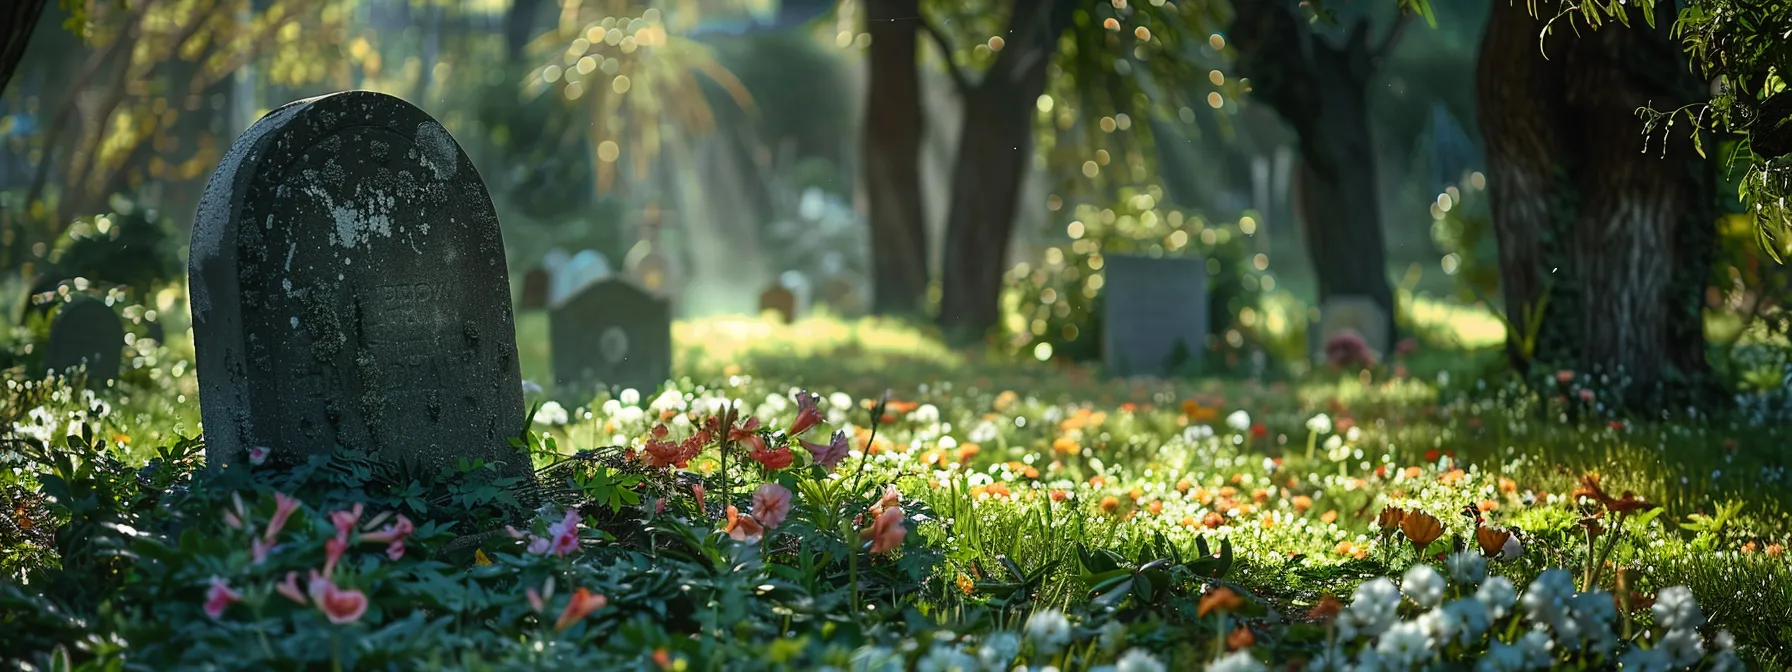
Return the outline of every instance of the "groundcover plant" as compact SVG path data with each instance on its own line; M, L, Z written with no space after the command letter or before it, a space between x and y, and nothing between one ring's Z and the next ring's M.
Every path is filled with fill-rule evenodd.
M1600 390L1596 377L1561 371L1562 396L1353 375L1305 386L1107 382L1024 368L968 363L960 380L902 381L887 395L804 388L690 360L697 375L658 391L623 391L571 409L531 392L532 414L515 440L537 464L535 483L490 477L491 465L466 461L437 473L383 466L345 450L286 469L258 450L243 469L207 472L173 374L163 390L91 392L56 380L9 382L0 652L24 669L662 669L1091 670L1740 669L1784 664L1789 604L1784 518L1771 490L1783 473L1736 448L1770 434L1692 419L1643 426L1576 406ZM1716 468L1668 453L1663 447L1711 445ZM842 391L871 382L842 377Z

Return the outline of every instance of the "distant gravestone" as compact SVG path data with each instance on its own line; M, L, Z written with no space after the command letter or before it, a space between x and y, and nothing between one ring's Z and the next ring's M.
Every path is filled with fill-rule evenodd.
M79 297L60 308L54 317L44 355L44 363L51 373L66 374L71 369L85 365L87 387L98 389L118 377L125 340L124 324L118 314L102 300L86 297Z
M1317 363L1326 361L1325 346L1333 338L1346 331L1354 331L1377 357L1387 355L1390 346L1389 313L1367 295L1338 295L1326 300L1320 307L1320 321L1316 329L1310 330L1315 335L1311 343L1313 355Z
M475 168L444 128L420 109L392 96L359 90L297 101L270 112L236 140L207 184L192 236L189 282L207 460L214 468L242 461L251 447L268 447L276 464L295 465L341 446L385 462L434 469L468 458L482 458L507 475L530 475L529 458L507 441L519 431L524 413L504 246L490 199Z
M607 258L596 250L586 249L569 258L553 275L552 288L548 296L548 304L557 304L586 286L611 275L612 269Z
M672 354L670 304L664 299L653 295L630 280L613 276L589 285L550 309L550 342L556 386L563 390L589 391L599 386L636 389L644 394L656 390L670 378Z
M519 306L526 310L538 310L546 307L548 302L551 276L545 268L538 267L524 273L519 302Z
M1203 261L1195 258L1155 258L1120 255L1105 256L1104 312L1102 322L1103 359L1109 373L1118 376L1169 376L1185 372L1198 364L1203 355L1209 328L1208 321L1207 271Z
M866 309L868 301L865 281L857 275L844 272L827 279L819 289L817 299L842 315L860 315Z
M786 324L792 324L796 318L796 296L790 289L780 285L775 285L763 291L759 297L759 311L761 315L768 311L777 313L781 321Z

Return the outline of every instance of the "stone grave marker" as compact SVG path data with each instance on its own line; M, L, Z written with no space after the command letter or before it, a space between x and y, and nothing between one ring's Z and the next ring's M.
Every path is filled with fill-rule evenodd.
M1197 367L1204 356L1209 327L1207 273L1204 262L1198 258L1152 258L1140 256L1108 255L1105 260L1104 309L1102 323L1102 352L1108 373L1120 376L1169 376L1188 372Z
M537 310L547 307L550 284L552 276L544 267L535 267L524 274L518 303L520 308L526 310Z
M634 389L645 395L655 391L671 377L672 348L670 303L625 278L613 276L588 285L550 310L550 343L556 387L563 394L574 391L582 394L601 386Z
M553 276L552 289L549 293L548 304L552 305L563 301L583 287L611 275L612 269L606 257L594 249L585 249L569 258Z
M1311 351L1316 363L1326 363L1325 345L1334 337L1346 331L1353 331L1359 335L1377 359L1389 353L1390 342L1389 325L1391 321L1386 310L1366 295L1336 295L1324 302L1320 308L1320 323L1314 328L1309 330Z
M244 461L250 448L268 447L273 464L294 465L342 445L388 464L408 464L433 471L464 458L482 458L506 475L528 477L532 471L528 457L508 443L523 424L523 402L504 246L492 202L473 165L445 129L423 111L396 97L357 90L297 101L270 112L235 141L206 186L191 239L189 287L208 463L214 468Z
M86 383L89 388L99 389L118 377L126 338L122 318L101 299L81 296L61 306L54 317L44 355L45 366L52 374L65 375L73 368L86 364Z
M777 313L781 321L786 324L794 323L796 316L796 297L792 290L779 284L775 284L761 293L758 300L759 312L762 316L767 310Z

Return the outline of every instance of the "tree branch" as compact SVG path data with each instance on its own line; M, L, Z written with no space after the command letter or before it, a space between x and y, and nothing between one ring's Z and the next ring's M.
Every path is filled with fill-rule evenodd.
M1406 28L1411 23L1412 13L1402 11L1395 22L1383 37L1380 44L1371 52L1371 60L1378 63L1387 57L1400 41Z
M917 15L915 19L923 31L927 33L941 53L942 61L958 92L962 95L968 95L974 87L965 73L956 62L954 56L955 52L947 36L936 26L924 16Z

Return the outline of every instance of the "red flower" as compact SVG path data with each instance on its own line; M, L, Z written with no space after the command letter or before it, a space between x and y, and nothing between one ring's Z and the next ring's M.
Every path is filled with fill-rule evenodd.
M759 440L759 448L749 453L749 457L763 465L767 469L774 470L786 468L792 464L794 457L793 453L787 448L767 448L763 442Z
M907 530L904 524L905 513L898 505L882 509L873 522L872 527L862 533L864 538L870 540L870 553L875 554L887 553L899 548L906 535Z
M667 438L667 430L663 424L655 427L645 445L645 455L641 458L648 467L670 467L685 468L691 460L697 456L708 439L708 435L701 431L682 441L675 441Z
M846 433L842 431L835 431L829 444L818 444L799 440L800 444L812 454L815 464L831 472L849 454L850 446Z
M757 543L763 535L763 526L750 515L739 513L737 507L730 505L725 508L725 523L723 532L735 540L745 543Z
M349 535L353 530L363 511L363 505L357 502L351 509L335 511L330 514L331 520L337 531L337 538L346 544Z
M819 396L804 390L794 395L799 408L797 416L786 433L792 437L800 435L821 422L823 418L818 407Z
M292 513L298 509L300 505L299 501L282 493L275 493L276 509L264 533L264 541L271 545L286 523Z
M757 432L760 422L754 417L749 417L744 423L737 427L729 429L728 434L729 440L740 444L750 453L766 450L766 445L762 437Z
M224 579L217 577L213 577L208 588L204 605L204 611L211 618L216 619L220 617L228 606L232 603L240 601L242 596L227 585Z
M1253 424L1250 429L1252 437L1260 439L1266 436L1268 432L1267 427L1261 424Z
M314 576L311 587L311 596L319 608L333 624L344 624L358 621L366 612L368 605L368 599L362 591L341 589L327 578Z
M579 588L571 598L568 604L556 622L556 630L564 630L593 612L607 604L607 598L600 594L595 594L584 588Z
M301 606L307 604L305 593L298 583L298 573L294 571L289 571L284 581L276 585L276 590L283 596Z

